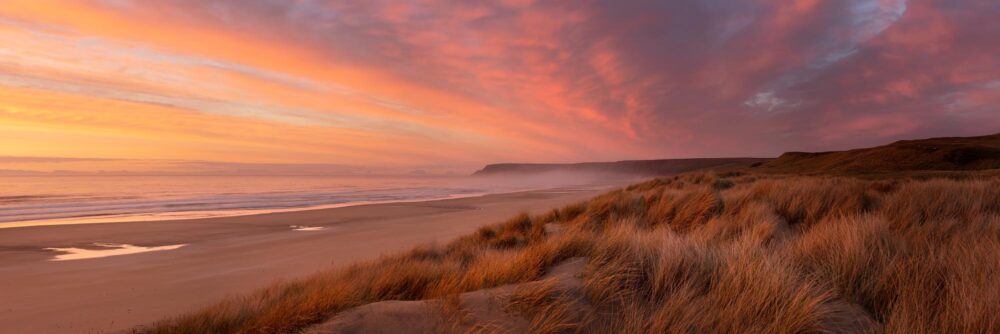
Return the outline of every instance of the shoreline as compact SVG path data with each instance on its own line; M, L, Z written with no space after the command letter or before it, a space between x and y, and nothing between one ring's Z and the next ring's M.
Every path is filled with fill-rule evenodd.
M0 222L0 229L46 226L77 225L119 223L170 221L222 218L305 211L330 209L366 205L425 202L465 198L479 197L496 194L504 194L505 192L485 193L457 194L440 197L378 201L360 201L287 208L259 209L247 209L199 211L178 211L142 214L90 216L19 221Z
M6 229L41 226L120 223L159 221L196 220L291 212L329 209L365 205L422 202L477 197L499 194L535 191L555 191L562 190L575 191L591 189L602 189L629 183L634 180L618 179L586 184L540 187L523 187L508 189L460 189L454 192L439 194L430 193L414 196L389 196L396 199L373 199L369 196L346 197L325 203L314 203L295 205L250 206L242 207L196 208L188 210L172 210L168 207L178 199L165 198L148 200L147 204L163 206L158 212L152 210L132 212L87 214L88 211L69 213L62 216L16 220L0 217L0 230ZM15 206L4 210L14 210L16 218L17 210L25 210ZM275 198L271 203L284 203L281 198ZM90 209L86 206L81 206L77 209ZM238 195L254 195L253 192Z
M408 249L420 244L441 243L472 232L481 226L502 221L521 212L538 213L590 198L620 185L609 184L599 188L583 189L557 188L428 201L358 205L345 207L198 219L38 226L0 229L0 295L5 295L5 309L0 310L0 331L43 333L120 331L209 305L226 296L253 291L277 280L293 279L318 271L374 258L384 254ZM50 261L57 253L44 248L85 248L108 243L146 247L186 244L176 249L78 260ZM320 227L316 230L296 231L295 226Z

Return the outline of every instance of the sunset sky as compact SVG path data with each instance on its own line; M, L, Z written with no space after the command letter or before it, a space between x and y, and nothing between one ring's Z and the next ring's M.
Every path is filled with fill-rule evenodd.
M789 150L831 150L883 144L899 139L990 134L1000 129L1000 0L590 1L507 1L135 0L74 1L0 0L0 169L157 169L165 161L187 168L256 164L336 165L467 170L491 162L556 162L730 156L774 156Z

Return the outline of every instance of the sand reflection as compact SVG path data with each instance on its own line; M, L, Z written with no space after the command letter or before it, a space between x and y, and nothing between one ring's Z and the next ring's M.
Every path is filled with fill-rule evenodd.
M289 226L295 231L317 231L322 230L325 228L323 227L315 227L305 226L291 225L293 226Z
M107 257L112 256L125 255L158 251L173 250L186 246L188 244L182 244L151 247L147 247L124 244L94 243L93 245L100 248L96 249L76 248L44 248L47 250L63 253L56 255L49 261L57 261L76 260Z

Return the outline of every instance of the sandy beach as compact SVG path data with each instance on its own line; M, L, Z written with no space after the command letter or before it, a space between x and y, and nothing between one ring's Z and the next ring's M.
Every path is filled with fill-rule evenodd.
M520 212L536 213L589 198L605 190L574 190L561 189L489 195L480 197L421 202L368 205L329 209L192 220L24 227L0 230L0 333L94 333L117 332L211 304L228 295L248 292L278 280L288 279L432 242L442 243L487 224L498 222ZM90 259L52 261L59 252L45 248L102 249L93 244L123 244L163 249L159 251Z

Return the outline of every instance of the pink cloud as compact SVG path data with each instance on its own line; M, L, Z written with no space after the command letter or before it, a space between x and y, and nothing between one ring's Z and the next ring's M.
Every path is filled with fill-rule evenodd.
M807 0L722 2L702 1L581 1L567 2L514 0L498 2L397 1L220 1L211 6L192 0L159 1L155 7L114 7L97 1L84 6L102 14L94 20L75 22L76 29L169 54L192 55L230 69L176 70L188 78L166 86L150 79L128 85L156 95L190 91L181 102L228 101L251 99L274 110L293 110L310 118L335 119L362 139L349 144L324 146L325 152L404 151L408 163L444 160L470 164L494 160L565 161L708 156L770 156L788 150L826 150L878 144L897 139L945 135L973 135L1000 129L995 83L1000 77L1000 46L994 40L1000 33L993 0L857 0L835 1ZM319 94L291 83L279 84L274 73L306 80L331 93ZM79 19L27 12L22 19L57 25ZM409 140L438 147L440 152L404 147ZM190 89L189 81L220 89L211 92ZM109 73L87 76L88 82L109 81ZM86 25L120 21L122 25L103 29ZM143 34L123 32L131 25L148 30ZM158 30L135 23L140 21L157 22ZM139 61L125 65L139 69L149 64ZM233 67L252 78L235 78ZM313 140L295 138L312 146Z

